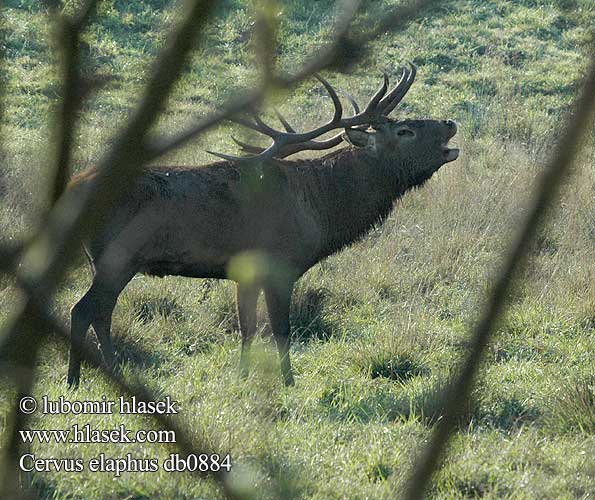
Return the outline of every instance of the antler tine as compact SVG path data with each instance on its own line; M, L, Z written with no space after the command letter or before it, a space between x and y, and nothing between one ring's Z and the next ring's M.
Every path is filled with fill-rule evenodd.
M389 83L389 78L387 73L383 71L383 76L384 78L383 83L377 91L370 100L363 113L369 113L367 112L375 111L378 104L386 93Z
M404 83L408 76L410 72L409 68L406 65L401 68L401 74L396 84L392 90L383 98L379 104L380 109L385 109L394 97L398 90Z
M329 149L336 146L342 142L342 133L340 133L326 140L320 141L311 140L306 142L286 146L282 152L282 157L286 157L294 154L301 151L308 150L324 150Z
M352 106L354 110L354 114L356 115L360 113L360 109L359 106L351 94L350 94L344 90L341 90L342 92L349 101Z
M252 111L252 117L255 123L251 121L241 117L236 116L229 118L229 121L243 126L267 136L274 138L279 136L284 133L269 126L259 117L257 111Z
M236 161L245 160L252 157L242 157L215 152L208 150L206 150L207 153L227 161Z
M258 126L261 128L260 132L273 138L277 137L283 134L282 132L273 128L269 126L261 119L255 110L253 113L253 118Z
M214 151L206 150L207 153L228 161L234 161L245 160L249 158L255 157L261 154L265 149L261 147L251 145L243 142L237 139L233 136L230 138L244 151L252 154L253 156L242 157L238 156L215 152ZM262 132L254 125L250 122L241 118L235 118L230 120L253 129L257 131Z
M286 131L290 133L294 133L296 132L294 128L293 128L276 108L273 108L274 111L276 115L279 120L283 125Z
M333 118L331 122L334 123L340 122L342 116L343 110L342 105L338 96L334 89L323 77L318 74L314 74L315 78L319 80L323 85L329 94L332 100L335 107L335 112Z
M404 68L403 74L395 88L379 103L379 108L384 116L387 116L396 107L406 94L413 83L416 75L416 66L409 62Z
M235 116L230 118L229 117L229 121L241 125L245 127L263 134L267 135L260 127L248 120L240 117Z
M414 82L416 75L416 67L410 63L411 70L410 71L408 77L399 93L397 94L385 111L388 115L401 101L409 90Z
M231 139L244 151L253 154L259 154L263 152L265 148L257 146L252 145L241 141L237 139L233 136L231 136Z

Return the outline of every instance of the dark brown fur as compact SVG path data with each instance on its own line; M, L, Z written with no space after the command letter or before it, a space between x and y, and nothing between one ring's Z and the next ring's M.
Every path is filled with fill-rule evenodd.
M279 349L285 383L292 384L293 380L289 358L289 306L294 282L313 265L362 237L389 214L395 200L408 190L424 183L439 167L457 156L444 146L457 130L453 122L411 121L385 123L374 132L348 131L349 141L360 147L339 150L318 159L293 161L274 160L261 164L218 162L202 167L150 167L102 225L94 238L85 246L96 269L92 286L72 311L72 344L68 383L79 384L80 359L76 350L89 326L93 325L108 365L113 363L114 355L110 337L111 314L121 291L137 272L159 276L176 275L200 278L231 278L237 281L237 303L242 339L241 372L246 374L248 348L256 328L256 302L260 291L264 290L272 328ZM93 181L96 172L90 169L71 180L71 189ZM408 129L406 138L397 133L403 129Z

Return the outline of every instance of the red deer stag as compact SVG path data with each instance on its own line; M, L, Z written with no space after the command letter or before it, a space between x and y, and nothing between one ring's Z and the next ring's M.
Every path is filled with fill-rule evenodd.
M334 103L334 116L329 122L311 131L298 133L278 114L285 131L270 128L256 113L251 119L237 117L236 122L272 138L272 144L265 149L236 141L250 155L242 158L213 153L226 160L200 167L168 166L150 166L113 211L110 217L85 246L94 270L93 284L72 310L71 339L68 384L77 386L80 378L80 348L89 326L93 325L107 366L113 366L114 352L110 337L111 316L119 294L137 272L156 276L175 275L200 278L228 278L237 281L237 308L242 339L240 374L247 375L249 346L256 330L256 303L263 289L273 333L279 352L282 373L286 386L294 383L289 354L290 336L289 310L293 286L297 279L318 262L361 238L390 212L395 201L410 189L423 184L444 164L457 159L459 151L446 146L458 129L454 121L420 120L392 120L387 117L405 95L414 81L416 68L408 64L394 88L388 92L388 76L361 112L353 98L354 116L345 117L337 93L325 79L318 77ZM351 145L318 158L289 161L282 159L299 151L328 149L338 145L343 139ZM91 169L76 176L70 184L70 189L92 181L96 172ZM321 135L337 129L344 130L330 139L316 141Z

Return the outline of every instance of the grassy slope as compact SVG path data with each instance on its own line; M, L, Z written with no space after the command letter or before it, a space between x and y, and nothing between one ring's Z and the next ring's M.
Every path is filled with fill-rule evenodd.
M235 380L239 349L230 283L170 278L137 277L122 295L115 313L113 330L126 374L145 376L159 393L178 397L193 432L233 454L238 480L271 488L271 477L282 477L275 487L309 498L388 498L406 476L407 469L437 416L436 394L465 351L467 335L508 240L516 228L527 192L552 144L584 68L588 30L595 23L595 8L589 0L520 0L513 2L456 0L427 13L402 33L384 35L373 47L367 59L349 74L327 74L330 80L363 100L378 83L383 68L395 76L398 63L409 58L419 65L419 76L400 114L452 118L462 123L458 141L464 153L423 188L406 196L383 227L361 243L312 269L298 284L292 317L296 338L292 352L299 381L291 391L281 387L275 355L266 337L256 345L262 351L248 383ZM595 207L593 203L595 140L591 132L576 173L532 251L524 282L519 284L486 359L471 411L433 488L433 497L586 498L595 480L595 467L589 457L595 444L594 365L595 361L594 276ZM49 118L59 92L46 20L34 1L6 1L5 20L7 103L3 126L6 139L0 170L0 227L4 238L15 237L33 225L43 200ZM125 2L105 0L99 22L87 33L87 70L116 76L106 89L88 102L78 137L77 164L83 167L94 162L137 99L148 63L164 41L163 27L174 19L166 1ZM179 86L159 127L174 131L254 82L249 3L241 0L226 0ZM110 474L36 474L33 479L47 498L193 498L216 495L211 485L178 473L125 474L115 482ZM327 38L333 16L332 1L282 2L280 65L290 69ZM309 80L290 95L278 97L279 108L301 129L321 121L331 109L323 92ZM166 455L153 446L37 446L39 456ZM37 394L62 395L67 352L49 345L41 359ZM202 149L229 150L228 125L162 161L194 164L209 161ZM63 317L89 284L88 271L75 270L61 292L56 311ZM95 371L85 369L79 400L112 393ZM144 427L147 422L116 417L77 419L80 425ZM0 278L0 312L6 318L16 302L9 282ZM69 428L73 416L36 418L36 427ZM383 11L392 1L369 3L368 15ZM4 392L0 404L5 413L9 394ZM141 358L132 354L131 346L146 354Z

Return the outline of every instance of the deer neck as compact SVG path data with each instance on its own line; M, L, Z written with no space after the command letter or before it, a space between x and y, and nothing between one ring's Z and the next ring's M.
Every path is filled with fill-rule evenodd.
M411 188L421 183L426 179L417 179L412 176L403 174L414 170L403 165L389 164L381 159L373 157L363 150L346 149L321 159L317 169L320 180L320 191L318 195L322 203L319 212L320 222L322 226L321 258L334 253L360 239L390 214L395 201Z

